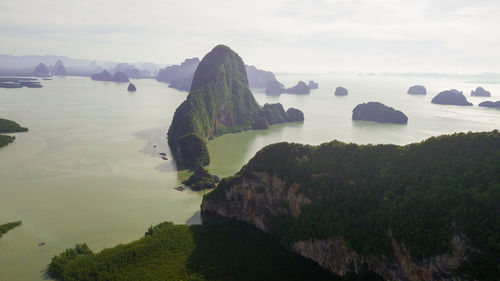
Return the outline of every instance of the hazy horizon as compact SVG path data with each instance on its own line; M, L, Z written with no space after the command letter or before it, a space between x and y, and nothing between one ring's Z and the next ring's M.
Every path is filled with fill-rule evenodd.
M373 1L295 1L251 2L214 0L208 5L203 1L143 1L139 2L101 1L70 2L58 0L37 1L19 0L0 3L0 33L4 41L0 53L10 55L54 55L80 59L121 62L150 62L160 64L177 64L186 58L202 57L217 44L226 44L239 53L246 63L274 72L289 73L321 73L341 71L358 72L406 72L463 74L500 72L500 57L491 46L500 45L500 36L496 36L500 20L496 15L500 8L500 2L491 0L469 1L415 1L411 2L395 0Z

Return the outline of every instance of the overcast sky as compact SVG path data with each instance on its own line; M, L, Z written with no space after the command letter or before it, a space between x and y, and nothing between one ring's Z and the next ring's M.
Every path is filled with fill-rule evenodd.
M500 72L500 0L309 0L286 1L192 0L161 1L157 0L89 0L79 1L57 0L0 0L0 53L16 55L36 54L41 55L49 54L108 61L144 61L169 64L178 63L186 57L202 56L217 44L226 44L241 55L246 63L277 72L317 72L340 71L373 72L437 72L462 73Z

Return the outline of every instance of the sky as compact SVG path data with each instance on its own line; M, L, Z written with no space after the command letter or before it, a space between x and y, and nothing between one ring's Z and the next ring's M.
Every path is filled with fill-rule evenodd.
M500 72L500 0L291 0L245 0L163 0L91 0L79 1L57 0L0 0L0 54L21 55L56 55L95 60L125 62L151 62L163 64L176 64L189 57L201 57L218 44L226 44L238 53L247 64L280 73L318 73L347 71L358 72L419 72L464 73Z

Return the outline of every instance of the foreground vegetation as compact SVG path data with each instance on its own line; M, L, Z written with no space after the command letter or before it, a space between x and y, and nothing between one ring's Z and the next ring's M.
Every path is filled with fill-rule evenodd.
M139 240L94 253L84 244L79 244L53 258L48 268L48 272L51 277L67 281L73 280L241 280L377 280L375 276L366 271L358 276L353 275L343 279L331 275L314 262L286 250L272 240L264 233L250 225L233 221L216 219L205 220L204 225L177 225L167 222L149 228L144 237Z
M14 221L16 222L12 222L0 225L0 237L1 237L10 230L22 224L22 221Z
M373 255L390 260L394 258L391 237L406 246L414 260L420 260L449 251L453 234L465 238L467 259L457 270L456 274L481 280L496 280L500 273L500 131L482 133L463 133L447 136L433 137L420 143L405 146L385 145L357 145L335 141L317 146L312 146L289 143L279 143L263 148L235 177L223 179L216 189L203 198L214 204L225 204L226 200L242 200L225 197L233 186L237 186L243 178L251 180L255 174L264 173L283 179L288 187L295 183L300 184L299 192L303 193L313 202L302 207L302 211L297 218L286 215L272 217L268 222L271 235L287 246L296 241L312 238L344 237L349 247L364 255ZM287 208L288 201L276 202L279 207Z
M0 135L0 148L4 146L8 145L8 144L13 142L15 138L14 136Z
M28 131L28 129L24 127L22 127L17 123L13 121L5 119L0 118L0 133L6 133L24 132ZM0 148L7 145L15 140L15 137L13 136L2 135L0 134Z
M22 127L17 123L14 121L9 120L0 118L0 133L6 133L23 132L28 131L28 129L24 127Z

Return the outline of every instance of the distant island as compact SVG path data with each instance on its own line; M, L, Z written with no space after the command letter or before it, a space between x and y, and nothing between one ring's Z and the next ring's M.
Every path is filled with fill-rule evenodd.
M426 95L427 93L426 88L424 86L420 85L416 85L412 86L408 89L407 94L414 95Z
M275 82L279 83L275 76L271 71L267 71L259 69L256 67L252 65L245 65L246 70L249 84L250 89L251 88L266 88L267 83L271 82Z
M468 102L466 98L463 94L463 93L455 89L450 89L452 90L443 91L441 92L433 98L431 102L435 104L450 105L468 106L472 106L472 103Z
M214 190L203 197L202 211L249 223L264 231L288 249L313 260L334 274L345 276L366 265L385 280L496 280L499 275L498 263L500 255L496 241L499 236L498 213L498 194L500 190L500 131L479 133L461 133L430 138L424 141L403 146L387 144L363 145L333 141L315 146L283 142L269 145L263 148L234 175L223 179Z
M16 222L12 222L0 225L0 237L1 237L10 230L16 227L21 225L22 223L22 221L14 221Z
M346 88L342 87L341 88L340 86L336 88L334 95L339 96L344 96L348 95L348 90Z
M305 82L301 81L300 81L294 86L284 90L283 92L285 93L294 94L304 95L305 94L310 94L310 92L311 88Z
M483 107L487 107L500 108L500 101L492 102L494 101L486 101L479 103L479 105L477 106Z
M0 77L0 88L20 88L24 87L31 88L42 88L42 86L39 81L35 78L14 77L10 77L6 78L2 77L1 79Z
M103 81L122 82L129 82L129 78L127 77L125 73L119 71L112 75L106 70L101 71L103 72L93 74L91 77L92 80L99 81Z
M476 90L472 90L471 92L471 96L488 97L492 96L490 92L485 90L485 89L481 87L477 87Z
M168 143L176 161L180 168L186 167L195 170L209 164L210 160L206 140L228 133L251 129L258 119L266 118L269 124L273 124L287 122L302 121L294 119L287 119L279 107L269 106L259 107L249 87L245 66L241 57L228 47L223 45L218 45L202 59L196 70L188 97L177 109L174 115L172 123L168 131Z
M48 68L45 64L41 63L38 66L37 65L33 71L33 75L36 76L42 77L46 77L50 76L50 72Z
M129 83L127 90L130 92L135 92L137 90L135 85L133 83Z
M318 89L319 87L318 83L314 81L310 80L308 84L309 88L312 89Z
M353 109L352 118L353 120L357 120L370 121L384 123L391 123L406 124L408 121L408 117L402 112L393 108L378 102L369 102L367 103L359 104Z
M53 66L51 71L52 75L59 76L65 76L66 74L66 69L61 61L62 60L58 60L54 66Z
M270 82L266 83L265 89L265 93L268 95L279 95L283 93L301 95L305 95L310 94L311 89L315 89L319 88L317 83L313 81L309 81L309 84L307 84L303 81L299 81L296 85L289 88L285 88L284 85L277 81L268 81Z

